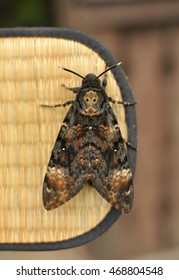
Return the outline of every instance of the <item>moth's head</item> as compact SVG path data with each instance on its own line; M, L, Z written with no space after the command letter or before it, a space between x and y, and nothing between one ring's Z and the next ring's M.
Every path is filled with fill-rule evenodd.
M77 73L73 71L66 68L63 68L64 70L72 73L82 78L82 83L81 87L80 87L76 97L77 106L79 110L79 112L83 115L92 117L95 116L99 115L104 112L105 107L107 99L107 96L105 91L101 84L101 82L99 78L100 77L108 71L116 67L122 63L118 63L108 68L99 75L97 77L96 75L92 73L88 74L84 77Z
M101 89L101 82L100 80L95 74L91 73L92 74L88 74L83 78L82 83L82 88L96 88Z

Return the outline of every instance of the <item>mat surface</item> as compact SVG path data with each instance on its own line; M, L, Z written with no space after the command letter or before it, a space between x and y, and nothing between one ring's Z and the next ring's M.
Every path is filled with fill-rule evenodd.
M106 68L106 61L110 67L115 61L106 49L96 41L84 34L63 29L54 30L30 29L0 30L0 153L1 157L0 166L0 195L1 199L0 210L0 249L23 250L43 250L65 248L79 245L92 239L103 233L120 215L118 211L110 209L110 205L99 195L95 189L85 185L83 190L66 204L52 211L45 211L42 201L42 188L44 176L51 153L53 147L61 125L69 107L53 108L44 108L39 104L59 104L74 99L74 94L63 87L63 83L69 87L79 87L82 79L63 70L57 66L62 66L73 70L84 76L89 73L99 74ZM110 70L107 75L107 94L118 101L123 99L119 85L120 81L126 101L132 101L132 96L125 77L121 69L116 69L113 74ZM125 111L123 105L112 105L114 112L117 117L121 130L124 139L128 139ZM135 115L134 108L129 108L128 117L129 134L135 146ZM130 157L134 170L135 162L135 154L132 150Z

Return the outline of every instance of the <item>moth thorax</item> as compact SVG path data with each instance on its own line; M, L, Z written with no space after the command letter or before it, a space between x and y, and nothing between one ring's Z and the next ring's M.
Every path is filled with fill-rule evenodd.
M99 99L98 95L96 91L91 90L86 92L83 98L84 106L82 113L84 115L90 116L94 116L99 115L98 106L97 107Z
M92 106L98 102L98 97L97 92L96 92L92 90L91 90L87 92L86 92L84 97L84 101L85 103L90 105L91 106Z

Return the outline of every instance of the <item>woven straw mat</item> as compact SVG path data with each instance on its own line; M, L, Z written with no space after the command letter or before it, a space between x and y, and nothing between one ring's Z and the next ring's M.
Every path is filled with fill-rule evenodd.
M45 242L61 241L78 236L94 228L106 215L110 211L110 206L97 192L94 188L85 185L81 192L67 203L57 209L50 211L45 210L42 201L42 188L44 176L51 153L53 147L61 125L69 107L47 108L40 106L40 104L54 104L63 103L68 100L74 99L74 94L62 86L62 83L69 87L81 86L81 79L74 75L61 69L57 66L62 66L73 70L84 76L89 73L100 74L105 68L105 63L99 55L89 48L80 43L64 39L50 38L18 37L16 38L0 38L0 159L0 243L22 243ZM108 94L115 99L121 100L121 93L111 72L109 70L107 90ZM124 138L127 138L124 109L122 105L114 105L113 109L118 119Z

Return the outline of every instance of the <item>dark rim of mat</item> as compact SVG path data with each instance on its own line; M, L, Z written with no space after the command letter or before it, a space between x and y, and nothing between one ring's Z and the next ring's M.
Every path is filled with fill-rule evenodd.
M107 48L94 38L84 33L70 29L62 28L4 28L0 30L0 37L39 37L58 38L70 40L82 43L94 51L110 66L117 62ZM6 243L0 244L0 250L23 251L36 251L55 250L71 248L82 245L95 239L105 232L120 216L121 212L115 209L111 209L102 221L94 228L85 233L73 238L67 240L55 242L46 242L24 243ZM123 100L133 102L134 100L131 90L126 77L121 67L120 66L112 70L115 80L116 78L117 83L120 88ZM136 121L135 106L128 106L130 107L125 107L126 119L128 130L128 141L135 147L137 146L136 139ZM136 157L136 151L129 148L128 153L129 159L133 173L133 175L135 171Z

